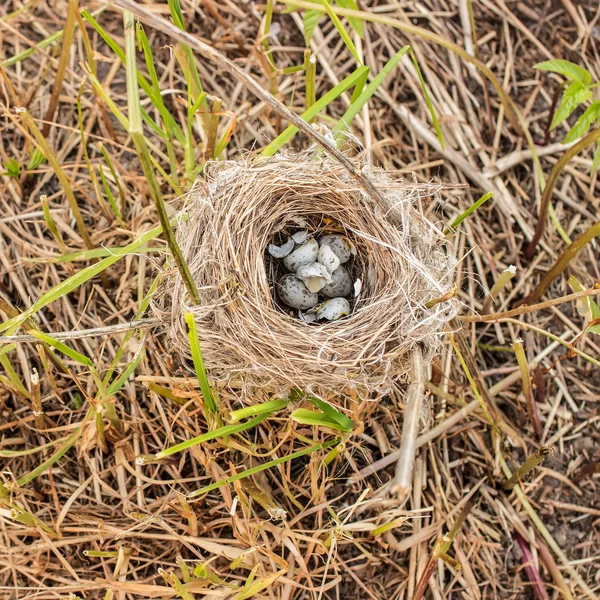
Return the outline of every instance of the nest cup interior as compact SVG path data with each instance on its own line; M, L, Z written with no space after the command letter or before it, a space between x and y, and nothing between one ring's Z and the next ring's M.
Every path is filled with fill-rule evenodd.
M366 270L366 264L364 258L366 248L364 243L355 239L352 233L335 218L329 215L322 215L293 216L283 226L279 226L270 239L270 243L282 245L294 234L300 232L308 232L307 242L312 238L318 240L327 235L340 235L351 242L355 251L349 260L342 265L348 272L353 282L359 281L361 288L360 294L356 296L353 290L346 298L350 303L350 315L356 306L359 306L366 290L362 289L363 274ZM284 313L298 318L299 310L286 305L278 295L276 283L289 272L285 267L282 259L275 258L266 250L264 253L267 278L271 285L271 297L275 305ZM318 326L318 322L314 321L309 324L313 327ZM319 301L327 301L325 297L321 296ZM298 319L301 324L303 319ZM302 244L296 244L297 248Z
M171 336L175 349L189 357L189 345L183 314L186 309L194 313L206 366L213 379L238 380L245 386L273 389L276 393L300 387L322 395L339 394L342 389L358 388L368 394L386 389L394 378L406 374L409 363L408 356L415 343L422 343L426 352L435 352L444 323L455 314L454 302L444 302L427 309L426 302L447 293L451 286L448 254L441 234L414 205L418 198L433 191L426 186L412 185L396 187L381 171L373 176L382 192L382 199L370 198L340 166L325 159L276 157L267 161L235 161L208 166L204 181L189 194L184 210L188 218L178 229L179 241L201 296L200 305L191 304L177 269L169 269L155 307L171 323ZM359 297L352 300L350 315L337 321L306 324L298 319L297 312L280 304L273 289L274 280L283 272L266 253L266 248L287 230L291 232L304 228L317 238L324 233L343 233L357 246L351 265L352 280L361 279L362 288Z

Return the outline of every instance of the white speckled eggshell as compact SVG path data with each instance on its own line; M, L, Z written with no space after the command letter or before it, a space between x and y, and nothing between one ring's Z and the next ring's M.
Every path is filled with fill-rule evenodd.
M326 245L329 246L334 253L339 259L341 264L346 263L352 257L352 245L343 236L330 234L322 237L319 241L320 246Z
M311 239L296 249L283 259L283 266L289 271L294 273L297 272L298 268L303 265L316 262L318 254L319 247L318 243L315 239Z
M337 297L327 301L321 305L316 315L318 320L325 319L329 321L335 321L350 313L350 303L344 298Z
M276 287L277 296L288 306L296 309L305 310L314 307L318 301L318 294L310 291L299 278L292 274L286 274L277 282Z
M324 286L319 292L328 298L332 298L348 296L353 291L353 281L346 267L340 266L331 274L332 282Z
M310 263L299 267L296 273L297 277L302 280L302 281L311 292L317 292L332 281L332 277L324 265L320 263Z

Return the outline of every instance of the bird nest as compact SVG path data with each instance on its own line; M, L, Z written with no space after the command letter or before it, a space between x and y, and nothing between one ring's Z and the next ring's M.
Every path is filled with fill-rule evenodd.
M375 184L379 194L372 198L341 165L323 156L303 154L262 159L249 156L240 160L207 164L204 175L187 196L183 210L185 217L177 230L178 241L200 295L200 304L193 304L178 270L173 266L166 270L157 302L159 312L168 323L173 349L187 358L191 356L184 314L187 310L194 315L206 368L211 378L282 394L297 387L323 397L357 394L372 398L386 392L395 381L409 374L411 349L420 344L426 358L431 358L438 349L445 324L456 314L457 304L452 298L452 260L441 231L422 214L421 200L439 190L439 186L395 181L385 171L356 163L356 167ZM277 267L266 251L270 243L301 228L316 236L339 232L352 242L356 251L351 267L353 279L360 281L360 293L351 299L351 314L337 321L306 323L279 301L274 290Z

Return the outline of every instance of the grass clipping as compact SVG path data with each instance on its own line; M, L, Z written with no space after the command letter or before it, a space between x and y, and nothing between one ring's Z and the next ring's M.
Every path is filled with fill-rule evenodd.
M411 350L420 343L429 360L438 350L445 324L456 314L457 304L453 299L431 304L448 293L452 287L452 260L441 231L425 218L420 209L420 198L433 194L440 186L396 182L383 171L356 164L376 185L382 198L371 198L343 167L327 158L309 153L261 159L255 157L207 164L204 178L189 192L183 209L188 219L178 228L178 240L200 293L201 305L193 306L177 268L167 269L156 307L169 325L173 348L187 358L191 356L183 311L194 313L207 372L215 380L235 381L246 388L266 388L281 395L296 387L321 396L357 393L372 398L386 392L395 380L409 374ZM306 325L289 309L282 308L273 291L274 265L265 251L279 231L307 227L314 234L338 232L348 236L358 249L352 268L354 279L361 279L361 292L352 302L352 314L338 321Z

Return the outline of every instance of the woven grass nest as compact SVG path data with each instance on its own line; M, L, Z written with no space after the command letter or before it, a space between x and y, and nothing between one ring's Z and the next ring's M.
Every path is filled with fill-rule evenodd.
M207 372L215 380L233 381L250 391L259 387L281 395L296 387L331 400L346 395L374 398L386 393L394 383L409 375L411 350L419 343L427 360L437 352L446 323L457 313L457 303L453 300L426 304L447 294L452 287L452 261L442 232L422 215L421 199L435 193L439 186L397 182L383 171L357 162L355 166L377 186L379 198L372 198L344 168L331 159L310 153L261 158L248 155L240 160L208 163L204 174L187 196L183 209L187 217L178 229L178 240L200 294L201 304L193 305L177 268L167 268L158 301L159 311L168 324L173 348L186 358L191 357L183 311L193 312ZM307 324L278 301L273 289L278 267L265 250L271 242L303 227L315 236L337 232L349 237L357 250L351 266L352 278L361 280L361 293L351 301L351 314L339 321Z

